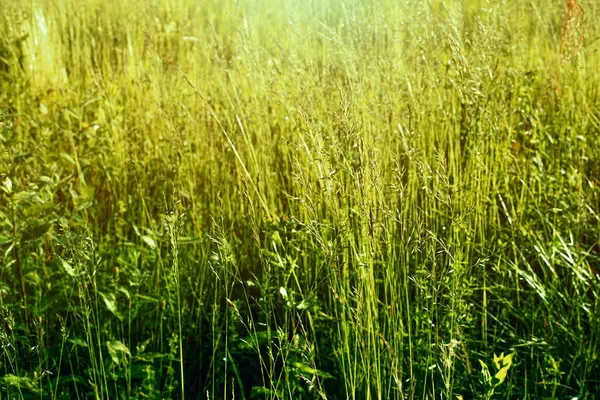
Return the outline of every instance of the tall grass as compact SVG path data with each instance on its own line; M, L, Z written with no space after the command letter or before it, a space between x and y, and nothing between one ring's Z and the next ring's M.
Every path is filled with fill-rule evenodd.
M327 1L56 0L0 1L0 259L0 398L205 398L270 399L593 398L599 391L600 184L599 5L594 1Z

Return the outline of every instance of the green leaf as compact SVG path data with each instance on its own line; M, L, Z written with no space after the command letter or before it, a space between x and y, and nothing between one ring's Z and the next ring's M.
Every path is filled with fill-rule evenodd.
M510 367L509 366L505 366L498 371L494 377L498 382L494 385L497 386L503 383L506 378L508 371Z
M67 273L69 275L72 277L76 277L75 270L66 260L62 259L61 258L61 263L63 268Z
M481 360L479 360L482 370L482 373L484 376L485 383L489 385L490 386L492 386L492 378L490 374L489 370L486 364Z
M37 193L33 191L27 190L22 190L24 191L17 192L14 196L14 200L18 202L24 201L28 201L34 198L39 199L39 197Z
M13 188L12 182L9 177L6 177L3 183L2 189L8 194L10 194L12 191L12 186Z
M140 237L142 238L142 239L150 248L155 249L156 249L156 243L150 236L144 235Z
M508 367L512 366L512 361L514 354L515 353L512 353L504 357L502 361L503 365Z
M495 375L494 377L497 381L494 386L498 386L504 382L507 376L508 372L512 365L512 360L515 353L512 353L506 356L505 357L502 353L499 357L495 358L495 363L497 358L497 365L502 365L502 366Z
M131 295L129 291L124 287L122 286L120 286L116 289L123 294L129 299L131 299Z
M86 348L88 347L88 344L83 339L75 337L71 337L66 340L76 346L80 346Z
M106 294L99 292L99 293L103 300L106 306L109 311L120 319L122 319L122 317L118 311L116 297L114 293L110 293Z
M56 205L51 202L43 202L43 203L30 206L23 210L23 215L26 217L37 217L43 214L47 214L50 210L51 212ZM49 224L48 220L46 222L38 222L37 226L38 225Z
M333 376L326 372L318 370L302 363L298 362L295 362L291 364L297 369L297 371L305 375L310 376L318 376L325 379L329 379L333 378Z
M51 225L45 222L43 222L30 227L24 231L21 239L24 243L32 241L44 235L50 229Z
M37 272L33 271L31 271L24 276L26 282L30 283L36 286L39 286L42 282L42 280Z
M120 365L120 357L124 354L131 357L131 353L127 346L126 346L120 341L116 340L106 341L107 348L112 360L115 364Z
M65 153L61 153L60 156L67 161L73 165L76 165L76 162L69 154Z
M42 183L44 183L50 185L54 183L54 182L50 177L42 175L37 179Z
M5 374L1 379L4 383L11 386L15 386L21 388L25 388L30 391L34 393L40 393L40 389L38 388L36 383L30 378L26 376L22 377L11 374Z
M493 363L494 362L496 369L500 369L502 367L500 363L503 359L504 357L504 353L501 353L500 356L496 356L494 353Z
M6 250L4 256L6 258L8 257L9 253L13 250L15 243L11 243Z
M135 296L139 301L140 299L140 303L145 304L149 303L154 304L158 303L162 300L159 298L153 297L140 294L135 294Z

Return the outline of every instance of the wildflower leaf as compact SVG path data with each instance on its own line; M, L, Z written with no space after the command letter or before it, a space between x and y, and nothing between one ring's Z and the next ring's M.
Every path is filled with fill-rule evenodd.
M99 292L99 293L103 300L108 310L120 319L122 319L121 315L118 311L117 306L116 297L114 293L110 293L106 294Z
M499 363L504 359L504 353L501 353L500 356L496 356L494 353L494 356L493 361L496 367L496 369L499 369L503 366Z
M506 366L502 368L496 373L495 378L499 381L494 385L499 385L504 382L505 378L506 380L507 373L509 369L509 366Z
M482 368L482 373L484 376L485 383L491 386L492 384L492 379L491 375L487 366L483 361L479 360L479 362Z
M66 260L62 259L61 262L63 268L67 273L69 275L72 277L75 277L75 270Z
M156 243L150 236L144 235L140 237L142 238L142 239L150 248L155 249L156 249Z
M131 356L130 350L120 341L116 340L106 341L107 348L112 360L115 364L120 364L120 359L119 357L123 354L127 354L130 358Z

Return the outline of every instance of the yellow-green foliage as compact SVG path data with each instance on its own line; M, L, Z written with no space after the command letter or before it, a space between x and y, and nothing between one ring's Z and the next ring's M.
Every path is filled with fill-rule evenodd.
M0 396L71 398L340 398L365 399L481 397L498 396L519 398L588 397L599 390L600 148L596 141L600 132L600 5L592 0L545 1L123 0L0 0L0 303L2 310L0 345ZM476 362L494 358L496 378Z

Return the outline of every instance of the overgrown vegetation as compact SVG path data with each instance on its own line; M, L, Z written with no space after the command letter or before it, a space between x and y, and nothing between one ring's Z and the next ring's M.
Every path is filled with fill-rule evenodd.
M600 390L600 187L600 27L600 6L596 0L505 1L141 0L0 0L0 398L111 399L146 398L319 399L593 398Z

